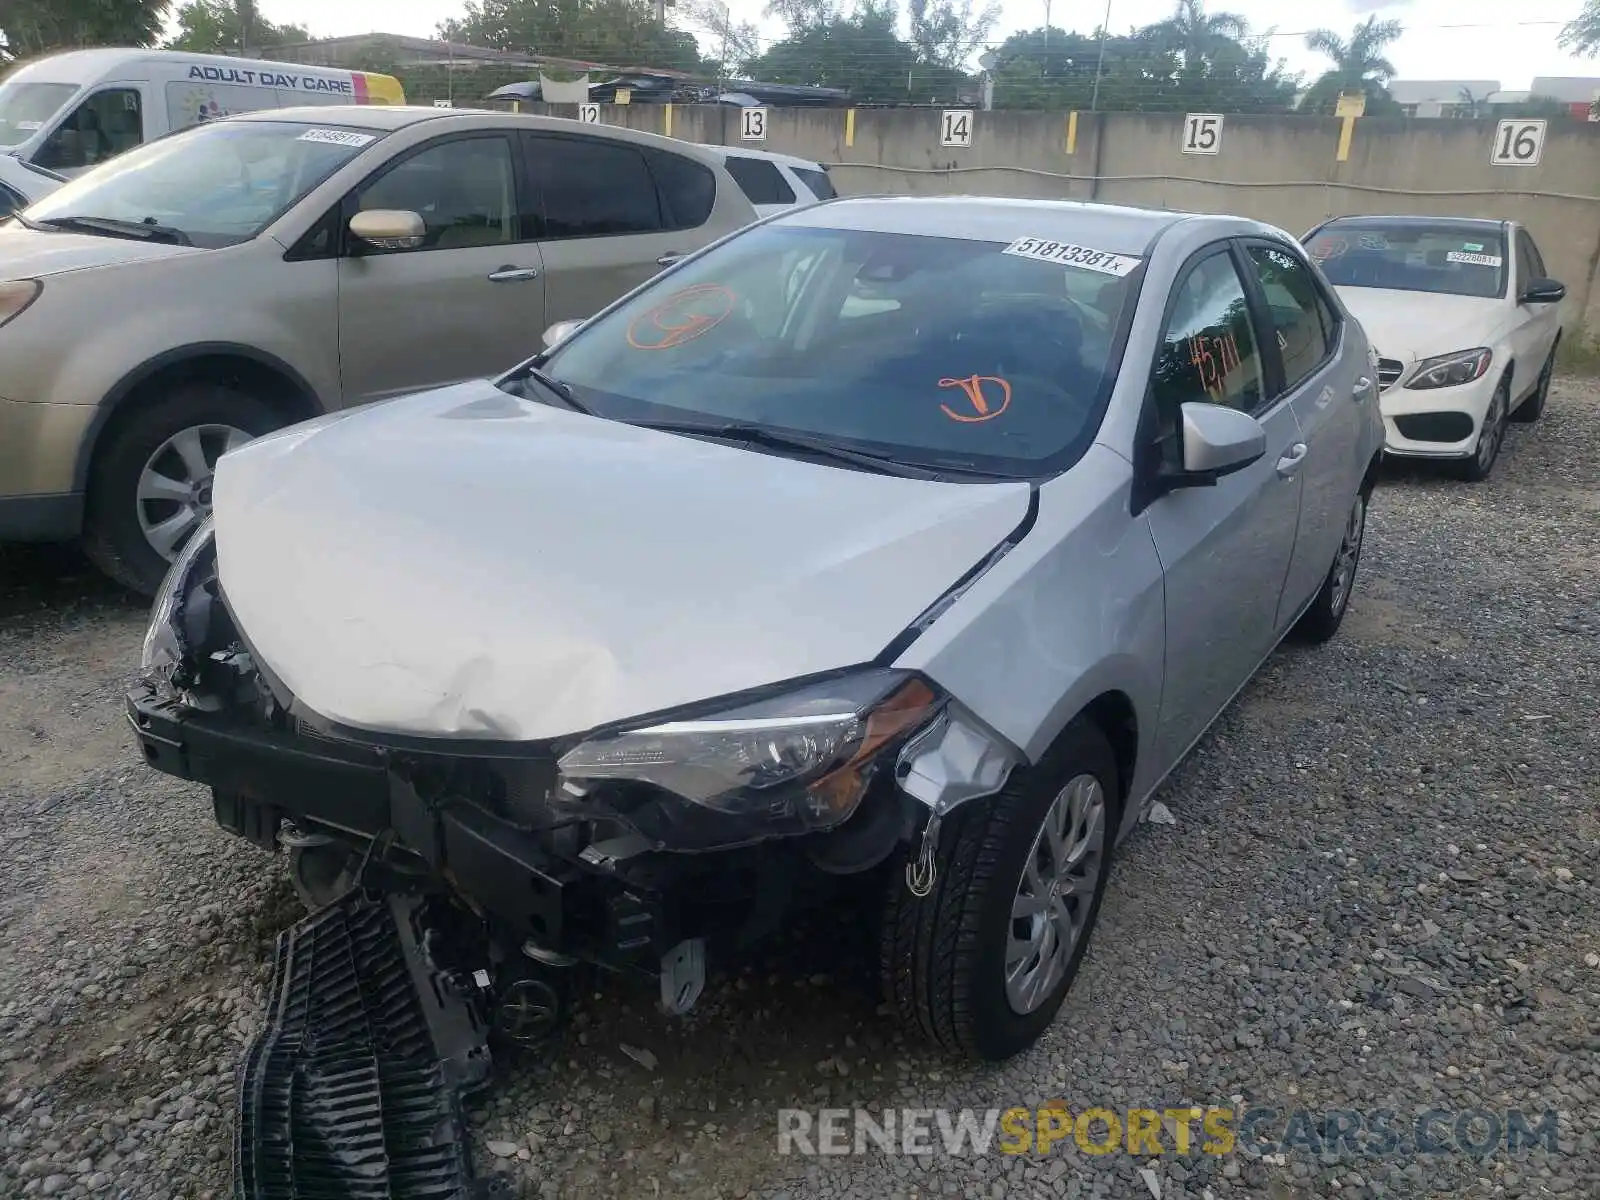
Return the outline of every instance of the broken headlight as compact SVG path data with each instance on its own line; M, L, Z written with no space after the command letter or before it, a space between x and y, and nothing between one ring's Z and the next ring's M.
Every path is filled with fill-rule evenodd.
M604 799L605 807L660 845L680 849L699 849L830 829L849 818L864 796L880 755L926 725L944 701L924 680L907 672L873 669L802 687L783 695L685 719L593 738L576 746L559 760L564 789L569 797Z
M189 659L193 630L188 609L198 572L214 563L213 521L208 517L190 537L169 569L157 593L143 644L140 667L141 678L159 687L174 688Z

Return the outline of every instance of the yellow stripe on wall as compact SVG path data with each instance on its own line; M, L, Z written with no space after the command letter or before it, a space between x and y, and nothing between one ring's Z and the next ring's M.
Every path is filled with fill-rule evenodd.
M852 108L846 111L845 118L845 147L853 147L855 131L855 121L856 111Z
M1066 136L1066 155L1074 155L1077 135L1078 112L1074 110L1068 114Z

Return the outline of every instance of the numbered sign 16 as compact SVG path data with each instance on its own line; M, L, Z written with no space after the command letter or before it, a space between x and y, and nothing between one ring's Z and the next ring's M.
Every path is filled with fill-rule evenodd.
M762 141L766 140L768 111L765 107L748 107L742 109L741 140Z
M593 103L580 103L578 107L578 120L583 123L600 123L600 105Z
M1548 121L1531 119L1507 119L1499 121L1495 135L1490 160L1493 165L1510 166L1537 166L1540 160Z
M943 147L970 147L972 143L973 123L973 112L969 110L944 110L942 114L940 142Z
M1184 154L1205 154L1214 155L1219 153L1224 121L1223 114L1190 113L1185 116L1182 134L1181 149Z

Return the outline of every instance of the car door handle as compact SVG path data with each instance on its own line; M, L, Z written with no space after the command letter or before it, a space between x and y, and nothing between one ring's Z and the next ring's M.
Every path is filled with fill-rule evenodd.
M532 280L538 277L539 271L535 268L520 268L508 265L491 272L487 277L490 282L508 282Z
M1357 379L1353 388L1353 397L1358 401L1362 399L1372 387L1372 383L1370 378L1364 376Z
M1279 476L1285 479L1292 478L1308 454L1308 445L1302 442L1293 444L1288 451L1277 460L1276 469Z
M658 257L656 261L658 266L667 267L674 265L687 256L682 252L669 252Z

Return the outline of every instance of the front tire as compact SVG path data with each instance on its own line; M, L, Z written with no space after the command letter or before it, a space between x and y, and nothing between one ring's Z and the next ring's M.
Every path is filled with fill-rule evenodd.
M108 441L98 450L90 476L83 543L88 557L108 576L139 594L153 595L185 540L210 512L212 476L220 454L283 424L267 405L246 393L214 383L187 384L159 401L142 406L107 432Z
M1498 458L1503 442L1507 423L1511 384L1511 374L1508 370L1495 392L1481 428L1479 438L1472 455L1461 462L1458 469L1461 478L1468 482L1481 482L1488 479Z
M1073 722L1035 767L1015 772L1004 790L993 797L967 802L946 820L936 853L937 875L929 896L914 896L901 872L892 873L881 933L880 962L885 994L899 1021L947 1051L990 1061L1006 1060L1031 1046L1052 1022L1082 962L1106 888L1121 808L1116 759L1103 732L1082 716Z

